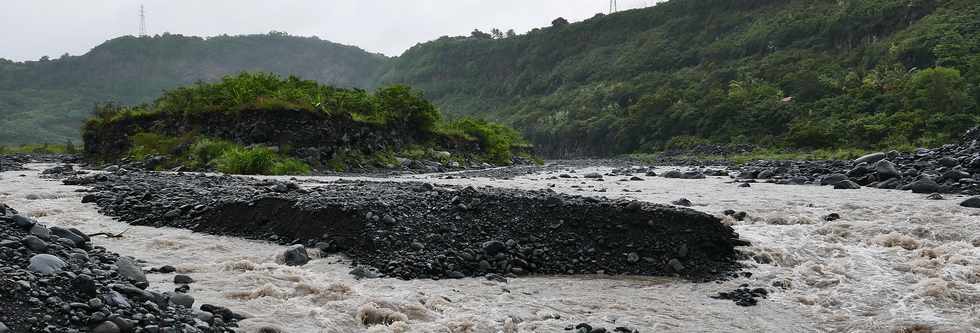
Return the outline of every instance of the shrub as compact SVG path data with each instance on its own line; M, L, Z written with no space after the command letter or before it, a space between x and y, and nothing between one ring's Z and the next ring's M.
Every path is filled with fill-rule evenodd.
M236 147L225 152L215 161L218 171L230 174L259 175L269 173L275 162L276 158L276 153L270 149L266 148L240 148Z
M487 161L497 164L510 164L513 151L518 148L527 147L527 143L522 138L516 131L510 128L499 124L471 118L465 118L449 123L439 130L447 136L458 136L466 140L477 141L484 154Z
M298 160L279 156L276 152L271 149L263 147L244 148L236 147L226 151L214 161L218 171L229 174L258 175L284 175L307 174L310 172L310 167L304 163Z
M276 175L305 175L309 174L311 170L310 166L303 162L296 159L288 158L283 158L276 162L275 162L269 172L269 174Z
M196 168L202 168L208 166L211 162L220 157L226 152L238 147L236 144L228 141L205 138L199 140L192 145L189 152L192 162Z
M171 155L179 145L185 141L177 137L171 137L149 132L136 133L132 138L132 148L130 151L130 157L137 160L143 160L152 156L167 155Z

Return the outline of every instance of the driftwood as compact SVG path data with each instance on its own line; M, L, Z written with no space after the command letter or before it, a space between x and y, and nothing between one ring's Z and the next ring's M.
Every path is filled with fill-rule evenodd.
M129 228L128 228L123 231L117 234L107 233L109 232L103 232L92 234L86 235L89 237L101 236L105 236L109 238L119 238L123 237L123 234L129 230L131 229Z

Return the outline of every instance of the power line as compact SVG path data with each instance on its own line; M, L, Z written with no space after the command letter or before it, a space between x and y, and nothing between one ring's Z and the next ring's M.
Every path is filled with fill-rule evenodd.
M139 19L140 17L139 36L143 37L147 35L146 28L146 23L144 7L141 3L140 8Z

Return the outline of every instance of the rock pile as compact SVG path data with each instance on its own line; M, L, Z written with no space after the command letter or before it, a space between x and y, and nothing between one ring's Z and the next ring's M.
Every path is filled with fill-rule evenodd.
M980 194L980 128L975 128L966 134L958 144L950 144L934 149L921 148L912 153L902 153L895 151L870 154L851 161L758 161L750 163L738 169L740 179L763 179L782 184L815 184L835 186L848 189L863 186L875 188L909 190L919 193L944 193L974 195ZM850 182L840 186L841 182Z
M123 257L99 247L93 247L88 236L75 228L49 227L20 214L15 210L0 203L0 332L96 332L100 333L127 332L230 332L236 317L223 318L219 315L190 310L194 300L190 295L178 293L161 293L145 290L148 285L141 269L131 258ZM215 317L204 321L199 318Z
M736 246L748 244L717 218L694 210L629 201L619 201L562 195L549 191L527 191L485 188L435 186L431 184L340 181L305 190L294 183L224 176L170 175L131 172L122 176L114 174L94 183L93 191L83 201L97 203L104 213L133 224L189 228L198 231L272 241L305 247L292 247L283 256L297 266L306 262L304 248L314 248L326 253L341 252L349 256L361 270L402 278L461 278L466 276L545 274L592 274L677 275L695 279L708 279L735 269Z

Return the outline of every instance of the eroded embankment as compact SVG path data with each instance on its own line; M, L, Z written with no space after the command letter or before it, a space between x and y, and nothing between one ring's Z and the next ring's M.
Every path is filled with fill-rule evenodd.
M311 189L302 189L295 184L224 176L182 175L135 173L102 175L84 201L98 203L103 213L133 224L182 227L205 232L301 244L330 252L344 252L357 264L368 265L389 276L404 278L450 278L496 274L588 274L677 275L697 279L713 277L735 268L736 246L744 244L733 230L712 216L691 210L633 201L615 201L558 194L554 192L443 186L415 183L360 182L341 181Z

